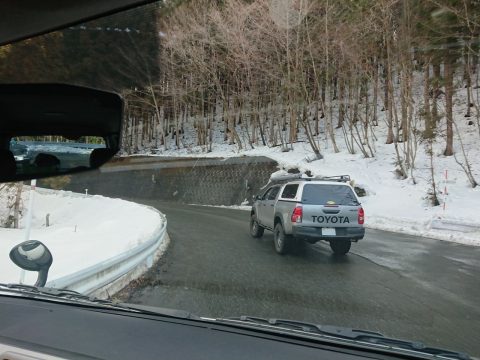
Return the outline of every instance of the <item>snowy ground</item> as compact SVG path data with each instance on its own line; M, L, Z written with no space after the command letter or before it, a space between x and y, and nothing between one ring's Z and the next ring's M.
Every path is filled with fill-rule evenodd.
M30 239L42 241L50 250L54 259L49 275L49 281L61 277L98 263L124 252L149 239L162 222L159 214L145 206L118 199L113 199L100 196L87 196L71 192L37 189L34 198L34 208L31 234ZM20 269L10 261L8 253L15 245L25 240L24 217L21 222L21 229L10 229L0 228L0 257L2 265L0 276L0 283L18 283L20 278ZM26 284L33 284L36 278L36 273L28 273L26 277ZM29 191L25 191L24 203L28 204ZM46 214L50 214L50 226L46 227Z
M407 180L399 180L395 175L395 163L396 159L394 145L385 145L386 130L385 113L379 110L379 126L373 127L377 140L373 143L376 150L374 158L364 158L358 150L356 155L348 153L341 128L335 130L340 153L335 153L324 132L317 137L324 159L311 162L313 153L307 141L293 144L293 151L282 152L280 147L268 147L256 144L254 149L250 148L241 150L235 145L228 145L223 141L222 122L218 122L215 129L212 153L206 153L204 148L195 145L195 129L188 122L185 126L184 147L179 149L155 149L155 153L160 156L214 157L251 156L266 156L278 162L281 169L297 168L302 171L310 170L315 175L329 176L343 174L349 174L356 184L367 190L367 196L361 199L366 212L366 223L368 227L384 230L393 231L480 246L480 218L477 213L480 208L480 186L472 188L468 182L465 174L453 157L446 157L442 155L445 148L445 117L441 119L437 138L433 146L435 176L441 206L432 207L427 196L431 190L430 162L425 149L426 145L419 140L414 172L415 184L410 176ZM480 182L480 133L475 120L475 109L472 108L472 118L464 118L466 110L466 89L459 87L454 98L454 120L458 128L475 178ZM460 150L458 134L455 130L454 141L455 151L459 160L464 161ZM421 86L416 85L416 99L421 99ZM247 139L240 125L237 130L241 138ZM441 97L439 113L443 112L444 101ZM139 152L144 155L152 153L151 149ZM448 171L448 181L445 181L445 171ZM299 133L300 140L304 139L304 135ZM448 196L443 193L446 185ZM422 127L421 120L418 120L420 130ZM471 119L474 125L467 125ZM405 145L400 143L400 150Z

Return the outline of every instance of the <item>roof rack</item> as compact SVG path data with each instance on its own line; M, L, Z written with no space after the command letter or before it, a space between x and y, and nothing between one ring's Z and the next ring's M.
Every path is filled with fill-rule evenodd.
M347 182L351 181L350 175L339 175L335 176L323 177L315 178L315 180L329 181L342 182Z
M351 181L350 175L342 175L323 177L325 176L319 176L309 177L304 174L298 173L296 174L288 174L276 176L271 178L267 186L274 183L275 184L283 183L296 180L301 181L322 181L343 182L347 182Z

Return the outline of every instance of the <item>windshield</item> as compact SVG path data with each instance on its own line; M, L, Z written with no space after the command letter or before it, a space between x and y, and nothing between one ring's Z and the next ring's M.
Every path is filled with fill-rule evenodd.
M38 273L19 269L8 257L11 249L25 240L40 240L54 256L45 286L76 290L88 296L111 297L127 302L185 310L200 316L215 318L245 315L303 321L372 331L480 356L480 220L478 214L480 199L480 7L476 1L427 0L336 1L320 0L162 1L5 46L0 48L0 83L68 83L116 92L125 100L120 153L98 170L25 182L0 184L0 283L34 284ZM73 158L77 167L88 167L93 150L105 145L93 135L74 141L55 136L34 137L26 130L23 138L0 134L0 159L15 159L11 171L27 171L39 161L56 168ZM296 177L294 185L274 184L277 175ZM318 178L327 185L300 185L304 178ZM353 205L349 207L308 206L302 209L301 204ZM342 174L347 186L327 180ZM114 262L123 273L109 273Z

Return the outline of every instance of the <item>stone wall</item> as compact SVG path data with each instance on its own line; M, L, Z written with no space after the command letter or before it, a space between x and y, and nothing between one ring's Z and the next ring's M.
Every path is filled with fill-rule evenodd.
M99 170L74 175L65 189L83 193L87 188L89 194L99 194L112 197L135 198L151 198L184 203L215 205L238 205L247 200L251 203L252 196L257 193L268 181L271 173L277 170L277 164L270 159L262 157L243 157L222 159L218 158L202 158L196 159L184 158L138 157L133 157L118 160L103 167Z

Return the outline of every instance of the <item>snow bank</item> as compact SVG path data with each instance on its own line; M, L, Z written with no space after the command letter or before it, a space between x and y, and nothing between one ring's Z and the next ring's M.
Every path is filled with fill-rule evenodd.
M135 247L150 238L155 231L163 224L160 214L148 207L119 199L113 199L100 196L88 196L71 192L37 189L34 199L34 209L30 239L40 240L49 248L52 253L54 260L49 273L49 280L53 280L91 266L125 252ZM0 228L0 257L2 264L2 270L0 274L0 282L4 283L13 282L19 282L20 274L20 269L10 261L8 254L12 247L24 240L24 229L10 229ZM32 284L36 278L36 273L27 272L26 284ZM50 214L49 218L50 226L46 227L46 214ZM25 190L25 197L29 196L29 192ZM24 218L19 225L24 226Z

